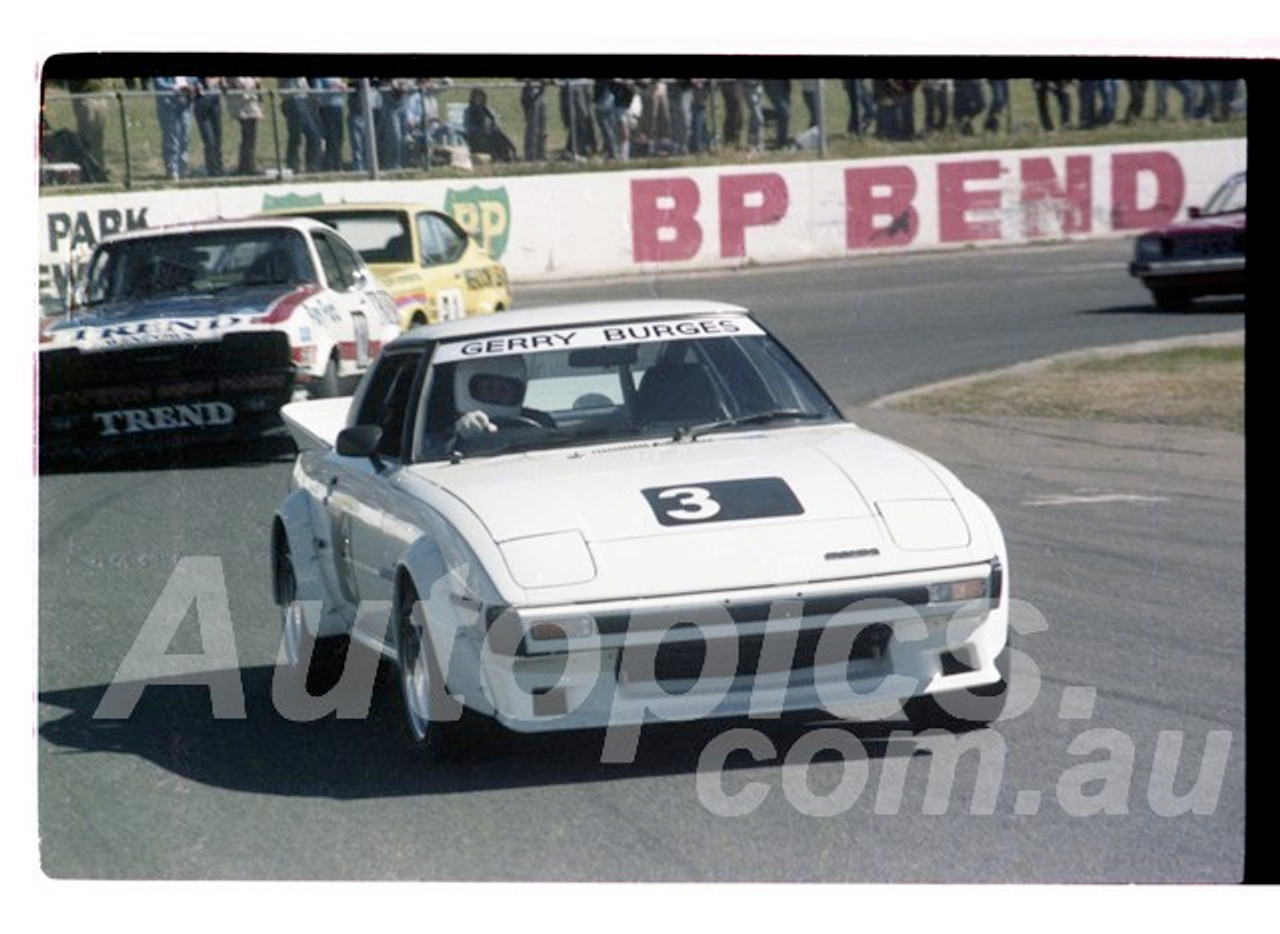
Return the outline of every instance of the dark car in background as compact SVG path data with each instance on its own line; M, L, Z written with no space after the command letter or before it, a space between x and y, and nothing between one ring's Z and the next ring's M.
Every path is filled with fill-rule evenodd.
M1188 307L1194 298L1212 295L1244 295L1245 289L1246 172L1239 172L1229 177L1204 206L1189 208L1188 219L1143 234L1137 238L1130 272L1148 288L1157 307L1168 310Z

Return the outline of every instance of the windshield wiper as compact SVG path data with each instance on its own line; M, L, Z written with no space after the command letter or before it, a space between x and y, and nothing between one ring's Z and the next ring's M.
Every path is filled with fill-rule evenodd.
M704 433L727 428L763 424L778 420L823 420L829 417L829 413L795 408L785 408L765 411L693 426L683 426L676 429L673 440L695 440Z

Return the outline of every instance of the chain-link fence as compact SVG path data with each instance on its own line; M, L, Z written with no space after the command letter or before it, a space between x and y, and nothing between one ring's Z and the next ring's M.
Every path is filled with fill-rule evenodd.
M192 78L139 81L104 79L94 91L47 87L42 114L41 184L111 185L129 188L169 183L214 184L352 173L375 177L495 163L549 164L791 151L825 155L831 139L905 142L932 136L965 136L1080 129L1145 119L1229 120L1245 115L1244 81L1043 81L1027 79L770 79L556 79L488 80L440 79Z

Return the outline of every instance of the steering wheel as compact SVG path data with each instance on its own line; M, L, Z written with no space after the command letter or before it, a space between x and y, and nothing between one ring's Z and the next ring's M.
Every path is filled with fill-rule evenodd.
M491 421L500 428L512 427L525 428L532 428L540 430L546 430L548 426L531 417L523 415L504 415L500 416L491 417Z

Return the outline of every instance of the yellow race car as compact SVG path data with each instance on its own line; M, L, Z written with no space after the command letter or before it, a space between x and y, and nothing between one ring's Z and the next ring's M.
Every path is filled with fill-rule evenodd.
M402 331L424 324L510 309L513 296L505 267L493 257L448 214L419 205L399 203L349 203L268 211L272 215L310 216L334 228L360 255L397 304Z

